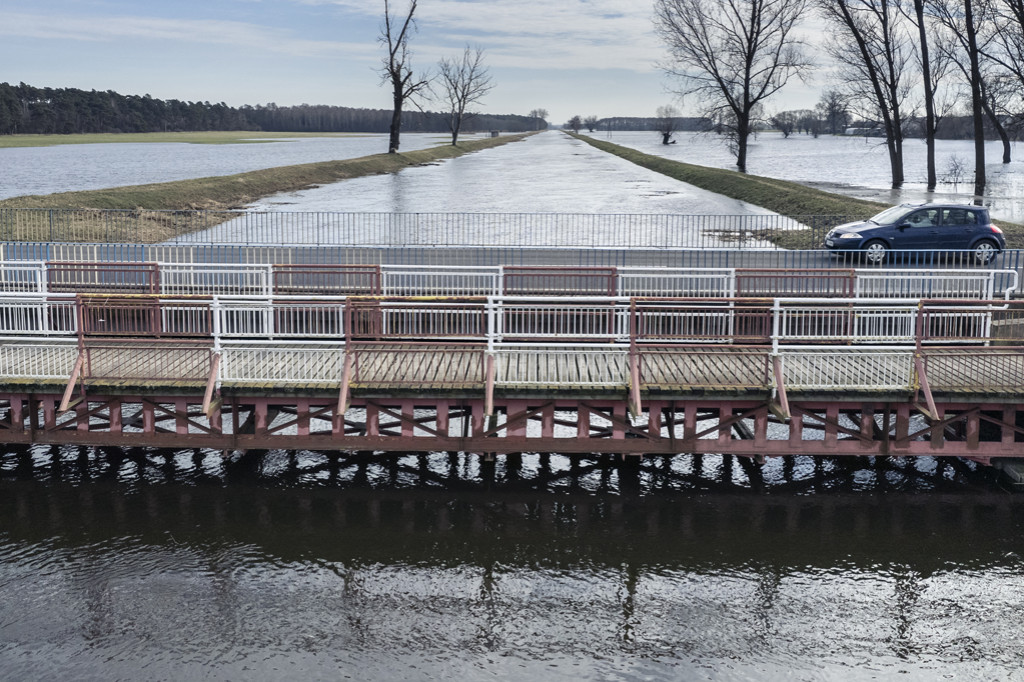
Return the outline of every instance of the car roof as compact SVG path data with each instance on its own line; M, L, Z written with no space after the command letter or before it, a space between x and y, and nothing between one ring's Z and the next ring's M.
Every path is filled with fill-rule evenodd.
M900 207L913 208L951 208L975 210L987 210L987 207L968 204L948 203L936 203L914 202L906 202L899 205Z

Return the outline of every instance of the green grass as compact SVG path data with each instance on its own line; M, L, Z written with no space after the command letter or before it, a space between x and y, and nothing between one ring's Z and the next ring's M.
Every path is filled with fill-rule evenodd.
M786 216L847 216L851 219L862 219L872 216L890 205L826 192L793 182L674 161L583 135L572 135L578 139L606 152L613 154L640 166L703 189L735 199L747 202ZM820 233L815 234L809 229L767 233L762 236L785 248L800 249L822 248ZM1004 231L1008 248L1024 248L1024 226L998 220L999 227Z

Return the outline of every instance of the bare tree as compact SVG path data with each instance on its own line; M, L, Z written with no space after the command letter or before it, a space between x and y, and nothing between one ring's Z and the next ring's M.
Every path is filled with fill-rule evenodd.
M841 66L839 75L852 101L866 103L869 118L881 118L890 164L892 188L900 188L904 182L903 149L903 129L905 114L905 102L911 89L909 76L912 72L912 54L909 37L900 23L896 0L816 0L821 12L842 34L827 42L825 47Z
M669 74L680 78L682 85L679 95L694 95L702 102L707 118L723 122L723 128L733 142L737 168L746 173L748 138L752 131L753 116L759 105L776 93L795 75L801 76L812 64L804 55L802 43L794 36L794 29L804 12L808 0L655 0L655 29L670 51L670 61L664 68Z
M410 0L407 12L402 15L393 15L389 0L384 0L385 16L378 40L387 47L388 55L382 59L381 82L389 82L392 88L393 108L389 140L389 153L395 153L399 150L402 112L406 101L412 101L420 93L430 86L430 78L425 75L415 76L410 65L410 52L408 46L410 33L415 30L414 14L419 0Z
M662 136L662 144L667 145L673 143L672 136L677 128L678 120L680 113L673 105L665 105L657 107L656 114L658 131Z
M995 39L1000 49L987 52L987 56L998 63L1016 78L1024 88L1024 0L994 0L992 4L995 23Z
M494 87L488 70L483 64L483 50L478 47L472 50L467 44L461 58L441 58L438 67L441 93L440 97L447 107L449 120L449 128L452 135L452 146L456 145L461 126L465 120L474 115L467 110L470 106L478 103Z
M956 40L953 44L958 44L960 49L948 54L963 73L970 88L975 158L974 201L980 203L986 185L984 119L986 113L985 86L982 73L982 53L985 40L982 36L982 30L986 22L991 19L989 0L931 0L931 4L938 18Z
M589 132L594 132L598 124L599 120L596 115L591 115L584 118L582 122Z
M942 71L941 64L946 60L940 60L938 64L933 64L934 59L930 52L929 40L930 36L929 26L925 16L925 0L905 0L900 5L900 9L916 27L918 33L917 46L917 55L920 68L925 110L924 131L926 146L927 190L933 190L937 184L937 175L935 157L935 137L938 123L935 107L936 74L932 73L938 65L938 71Z
M567 122L566 126L570 129L575 133L579 133L580 130L583 124L582 119L579 115L575 115Z
M823 92L816 109L820 119L830 134L834 135L843 132L850 121L850 114L846 96L837 89L828 89Z
M784 111L770 117L769 123L777 129L783 134L784 138L788 138L796 129L799 123L799 113L792 111Z
M530 111L529 117L536 119L536 129L540 130L542 122L546 126L546 122L545 120L549 114L548 110L541 108L537 108Z

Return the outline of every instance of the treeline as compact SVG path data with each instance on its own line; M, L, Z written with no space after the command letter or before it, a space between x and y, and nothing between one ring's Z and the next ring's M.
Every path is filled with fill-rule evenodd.
M111 91L88 91L71 88L37 88L21 83L16 86L0 82L0 134L47 134L114 133L222 130L256 130L286 132L388 132L391 115L390 110L385 110L318 105L278 106L274 104L234 107L221 103L162 100L146 95L124 95ZM465 121L462 131L496 130L518 132L536 129L538 121L525 115L479 115ZM408 132L448 132L448 122L445 114L430 112L404 112L402 129Z

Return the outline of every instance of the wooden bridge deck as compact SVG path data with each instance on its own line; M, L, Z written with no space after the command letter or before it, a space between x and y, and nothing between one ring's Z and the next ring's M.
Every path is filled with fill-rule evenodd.
M486 383L487 349L477 344L360 344L348 350L354 359L349 385L355 392L408 392L479 395ZM776 386L770 347L717 346L638 348L640 391L660 395L760 393ZM505 348L495 354L494 386L498 392L544 392L556 397L627 391L631 384L630 354L627 346L598 347ZM842 349L810 349L782 352L784 382L795 392L879 394L905 393L917 387L913 374L914 350L879 350L862 346ZM346 349L341 345L301 346L283 344L221 349L220 384L225 391L259 394L281 391L336 392L343 380ZM194 390L204 387L210 379L213 350L210 346L135 342L87 347L86 383L92 390L134 386L145 392ZM932 392L976 397L991 394L1024 393L1024 357L1019 349L977 348L933 348L922 351ZM20 362L0 362L0 387L65 386L72 373L79 349L69 344L56 354L53 347L21 347Z

